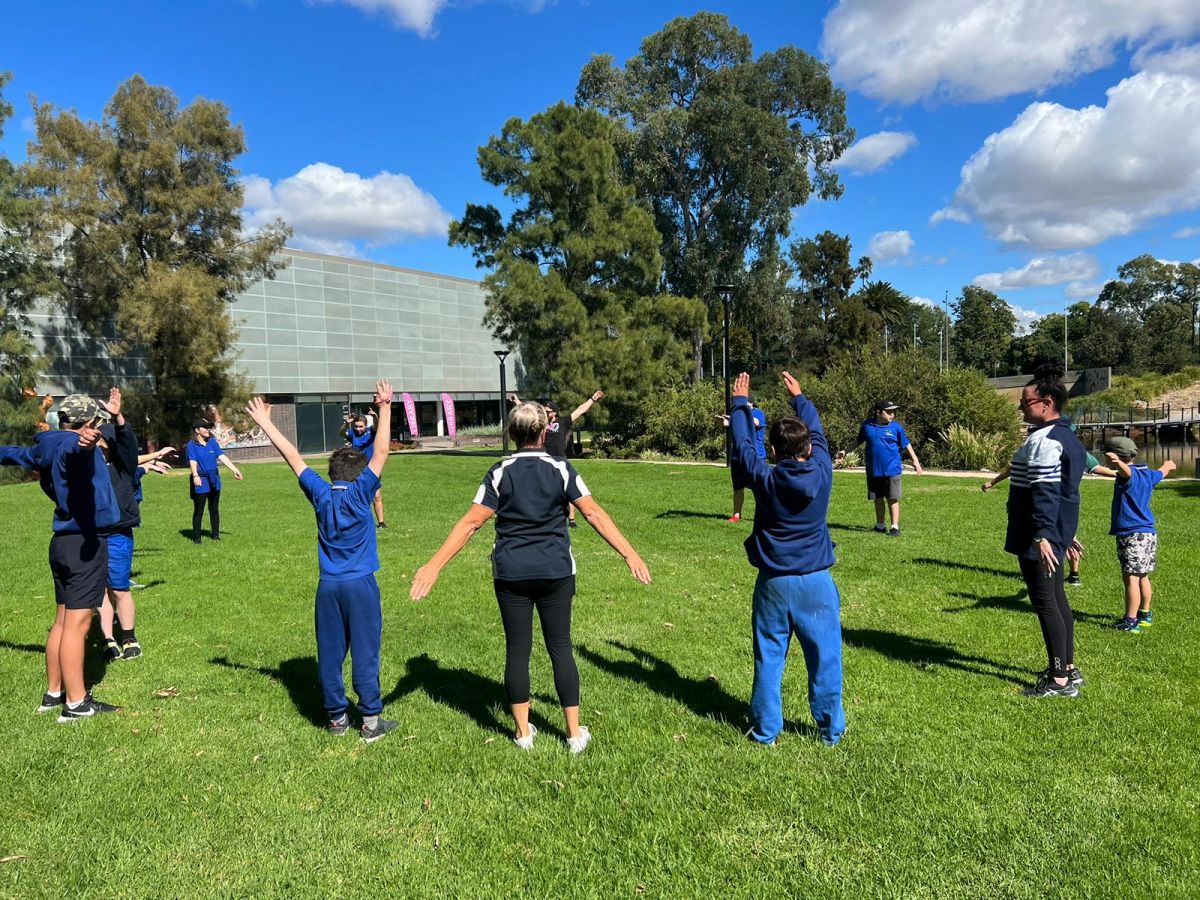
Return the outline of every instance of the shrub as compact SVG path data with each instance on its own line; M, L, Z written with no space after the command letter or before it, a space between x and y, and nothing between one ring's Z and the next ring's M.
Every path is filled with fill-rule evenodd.
M637 408L630 424L630 430L637 436L630 440L622 440L620 436L613 435L595 445L596 452L611 456L635 457L647 451L678 457L714 460L723 458L725 443L724 429L716 418L724 409L723 385L713 381L704 381L694 385L674 387L646 397Z
M947 468L998 471L1007 464L1012 450L1009 439L1004 434L993 432L977 432L965 426L955 423L938 435L942 444L937 455L937 464Z

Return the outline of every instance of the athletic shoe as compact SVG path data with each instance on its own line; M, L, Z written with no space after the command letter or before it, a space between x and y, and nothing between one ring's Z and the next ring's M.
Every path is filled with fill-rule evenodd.
M1034 685L1024 688L1021 693L1025 696L1039 698L1062 697L1079 697L1079 688L1068 679L1066 685L1059 685L1050 675L1042 675Z
M577 521L574 519L569 519L569 527L572 528L577 528Z
M580 726L580 734L575 737L568 737L567 742L571 754L576 755L582 753L587 747L591 739L590 730L584 726Z
M120 707L96 700L88 693L79 705L73 709L64 704L63 709L57 720L58 724L65 724L92 717L99 714L110 713L119 711Z
M529 734L523 737L518 736L514 736L513 741L521 750L528 751L533 748L534 742L539 730L531 723L529 726L530 729Z
M131 579L129 583L130 590L145 589L146 585Z
M1070 573L1065 580L1065 583L1069 585L1078 586L1082 584L1081 576L1077 573Z
M735 514L727 519L727 522L734 523L739 523L741 520L741 514Z
M386 522L381 521L377 523L377 528L380 529L385 529L388 527L386 523Z
M103 658L106 662L110 662L122 659L122 650L115 640L107 639L105 645L103 652Z
M379 718L375 728L369 729L364 722L360 734L362 742L369 743L376 741L384 736L398 727L398 721Z
M836 737L829 737L821 734L820 740L823 745L827 747L836 747L841 741L842 738L840 734Z
M1139 619L1130 619L1122 617L1112 626L1115 630L1126 633L1140 634L1143 630Z
M203 541L199 538L193 538L193 543L196 545L201 545Z
M1067 676L1069 683L1077 687L1081 687L1085 685L1086 681L1080 670L1077 667L1072 669L1067 670ZM1050 678L1051 674L1049 668L1039 673L1039 679L1046 678Z
M890 537L897 538L901 536L901 530L897 527L892 527L888 533Z
M141 656L143 652L139 642L135 641L125 641L122 646L122 658L126 660L133 659Z
M1145 611L1139 611L1137 618L1139 625L1143 630L1153 626L1153 610L1147 610Z
M344 736L349 730L351 726L348 714L344 713L339 717L330 720L326 726L326 730L329 735L337 737Z
M43 697L40 705L36 711L39 714L54 710L65 705L65 693L55 697L47 692Z
M887 527L884 525L876 524L873 529L874 532L881 534L887 534Z

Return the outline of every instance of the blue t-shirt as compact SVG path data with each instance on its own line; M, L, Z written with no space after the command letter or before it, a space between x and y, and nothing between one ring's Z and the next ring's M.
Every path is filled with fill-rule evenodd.
M758 408L752 408L751 412L755 423L754 441L756 452L760 460L767 460L767 455L765 442L766 430L766 418L764 413Z
M902 425L894 420L886 424L880 424L872 418L863 422L857 437L857 443L865 443L865 463L868 476L875 477L887 477L901 475L903 470L900 451L908 447L910 442Z
M197 473L201 479L201 485L193 485L192 492L199 494L204 494L221 489L221 483L218 458L225 453L215 438L210 436L206 443L200 444L193 439L188 441L186 448L186 457L189 463L194 460L197 464Z
M381 481L369 467L352 482L337 481L331 484L308 467L299 475L299 485L315 508L318 536L318 555L320 578L327 581L348 581L372 574L380 569L377 547L376 528L372 508L373 497Z
M375 430L371 428L367 428L361 436L356 434L352 427L348 432L347 436L349 445L363 452L369 462L373 453L373 445L375 437Z
M1125 535L1137 533L1156 533L1155 522L1150 506L1151 495L1154 488L1164 477L1161 471L1140 464L1131 467L1131 476L1127 480L1118 476L1115 482L1111 511L1110 535Z

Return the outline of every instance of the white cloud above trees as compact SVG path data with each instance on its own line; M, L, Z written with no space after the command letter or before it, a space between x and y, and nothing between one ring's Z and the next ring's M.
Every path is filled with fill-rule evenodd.
M1095 257L1088 253L1076 253L1060 256L1049 256L1032 258L1025 266L998 272L981 274L973 279L973 285L995 292L1033 287L1040 287L1071 282L1082 282L1095 278L1099 271L1099 266Z
M854 174L865 174L878 171L917 145L918 141L915 135L910 132L882 131L858 140L844 152L837 162L837 166Z
M867 250L867 256L876 264L883 264L899 262L907 258L914 245L914 241L907 229L896 231L884 231L876 233L870 240Z
M342 3L356 8L368 14L377 14L386 17L394 27L415 32L422 37L430 37L434 30L434 20L438 12L447 5L447 0L320 0L326 3Z

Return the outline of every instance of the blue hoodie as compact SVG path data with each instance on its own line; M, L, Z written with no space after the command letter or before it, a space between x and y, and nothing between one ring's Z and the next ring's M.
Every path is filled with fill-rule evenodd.
M734 397L730 421L733 436L732 464L753 492L756 502L753 530L745 545L749 562L769 577L810 574L830 568L836 562L827 523L827 515L832 484L832 462L827 441L816 408L801 394L792 400L796 415L809 427L813 451L807 460L783 459L773 468L758 457L754 444L754 423L748 401L741 397Z
M102 452L98 447L80 449L78 433L67 430L39 432L29 461L39 473L42 490L55 504L52 528L55 534L78 533L92 535L106 530L118 522L121 515Z

